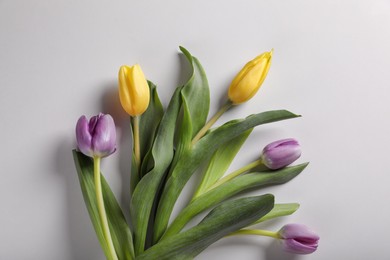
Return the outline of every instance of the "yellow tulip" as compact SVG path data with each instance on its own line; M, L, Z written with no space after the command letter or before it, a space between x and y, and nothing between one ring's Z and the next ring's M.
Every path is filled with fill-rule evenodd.
M142 71L140 66L137 64L131 67L126 65L121 66L119 72L119 95L121 104L124 110L130 115L134 117L142 114L147 108L149 104L150 96L150 92L147 81Z
M228 93L229 98L233 104L239 104L245 102L254 96L262 84L266 77L271 64L272 54L273 50L269 51L271 52L266 52L258 56L254 59L247 63L241 70L233 80L229 88Z

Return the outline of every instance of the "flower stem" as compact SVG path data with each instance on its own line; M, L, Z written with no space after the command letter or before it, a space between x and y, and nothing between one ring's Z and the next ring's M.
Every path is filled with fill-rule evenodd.
M218 111L204 126L197 134L192 140L192 145L193 145L202 138L205 134L216 121L230 108L233 104L229 99Z
M133 116L133 131L134 149L135 161L138 174L141 179L140 168L141 164L140 147L139 125L139 116L135 116L134 118Z
M102 193L100 167L100 162L101 158L99 157L94 157L94 176L95 188L98 210L100 219L102 226L103 232L105 239L110 255L110 260L118 260L112 240L109 228L105 209L103 197Z
M222 178L212 185L206 192L217 187L230 180L252 169L263 164L263 163L262 159L259 159L237 170Z
M242 235L254 235L265 236L274 238L279 239L281 238L278 232L269 231L265 230L256 230L243 229L233 232L227 236Z

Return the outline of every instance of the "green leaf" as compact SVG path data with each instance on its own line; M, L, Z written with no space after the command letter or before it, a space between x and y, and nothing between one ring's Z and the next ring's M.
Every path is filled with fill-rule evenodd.
M229 167L231 163L242 146L254 128L248 130L236 137L222 145L221 145L213 155L205 171L201 182L196 192L195 191L194 199L199 196L207 190L217 181L223 176Z
M168 179L164 188L158 208L156 218L154 232L155 230L155 237L154 241L158 241L166 230L173 207L183 188L191 176L203 161L207 159L223 144L231 140L246 131L258 125L269 123L297 117L299 116L285 110L277 110L275 111L270 111L248 116L247 118L240 120L234 120L227 123L208 133L195 144L191 150L186 151L180 159Z
M284 204L275 204L273 209L268 213L264 216L252 224L251 225L257 224L274 218L291 215L292 214L297 211L300 205L297 203L288 203Z
M132 158L131 166L130 183L130 192L132 195L134 191L136 186L137 186L140 180L140 175L138 171L139 171L136 164L135 154L133 151Z
M156 87L151 81L148 81L149 86L150 90L150 100L149 105L147 109L140 117L139 123L140 141L140 145L141 165L142 163L141 172L141 177L145 175L149 171L153 168L153 162L151 162L150 157L146 157L146 154L151 150L153 143L155 139L155 133L164 113L164 111L157 92Z
M277 171L257 172L245 174L237 177L203 194L189 204L186 208L182 210L176 218L171 224L162 238L163 239L167 238L180 232L185 225L194 217L200 213L241 192L259 188L271 185L283 184L291 180L303 171L307 165L306 163L295 166L287 167Z
M180 92L181 88L177 88L172 98L157 130L155 142L153 144L151 151L151 155L154 162L154 168L142 178L135 189L131 203L131 213L134 226L134 232L135 254L138 255L144 251L146 236L151 212L154 201L160 185L171 162L173 157L174 151L173 143L176 121L180 105Z
M197 58L192 56L184 47L180 47L180 49L183 53L192 67L192 74L187 82L182 89L181 94L186 103L188 111L190 115L192 129L191 130L191 140L197 132L201 129L206 122L208 115L210 102L210 98L209 87L206 75L200 63Z
M173 156L173 140L177 118L179 113L180 105L182 105L184 117L182 126L179 131L181 144L177 147L174 160L172 164L175 164L181 156L181 153L187 149L192 137L192 132L197 131L206 122L209 106L209 92L207 80L204 72L198 60L194 57L185 49L181 48L192 68L192 74L187 83L182 87L177 89L165 114L164 115L156 136L156 140L150 153L155 165L153 169L140 182L137 186L132 203L134 210L133 217L135 224L135 247L136 255L140 253L144 250L146 236L150 215L153 206L153 202L157 197L158 192L166 171L172 160Z
M160 242L146 251L136 259L139 260L145 260L154 259L165 260L192 259L213 243L227 235L248 225L268 213L272 208L274 204L274 197L270 193L262 196L250 197L232 200L222 203L214 209L196 226L190 229Z
M101 178L103 197L108 220L109 226L115 249L119 259L134 259L134 252L131 232L120 207L115 198L109 186L102 175ZM87 208L93 225L97 235L98 239L107 258L110 256L108 248L106 244L99 216L94 183L93 162L90 158L75 150L73 150L73 155L83 195L85 203Z
M199 61L194 57L184 48L180 47L181 50L190 64L192 71L190 77L181 90L181 96L182 104L180 117L178 120L178 127L176 147L175 155L171 167L172 170L173 168L181 157L190 147L191 140L194 136L203 126L206 122L209 110L210 96L208 82L204 71Z
M182 105L181 109L182 113L182 118L178 119L180 126L177 131L177 138L175 154L173 160L173 161L170 166L170 169L173 170L176 164L179 159L190 147L190 146L192 135L191 136L192 123L190 115L188 108L187 101L183 99L181 94Z

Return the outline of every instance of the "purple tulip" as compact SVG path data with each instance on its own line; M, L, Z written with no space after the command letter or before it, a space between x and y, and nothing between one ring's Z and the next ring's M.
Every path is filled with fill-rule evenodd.
M99 115L93 117L88 121L84 115L80 117L77 123L76 128L76 137L78 148L82 153L88 156L93 157L104 157L109 155L113 153L116 149L116 131L114 121L110 115L106 114L99 113Z
M318 246L319 236L312 231L304 225L298 224L288 224L281 228L278 232L283 242L283 246L285 251L292 253L299 254L308 254L312 253L316 250Z
M292 163L299 158L301 154L301 150L298 141L292 138L287 138L289 139L285 139L273 142L267 145L263 150L262 154L262 158L264 165L273 170L279 169L284 167Z

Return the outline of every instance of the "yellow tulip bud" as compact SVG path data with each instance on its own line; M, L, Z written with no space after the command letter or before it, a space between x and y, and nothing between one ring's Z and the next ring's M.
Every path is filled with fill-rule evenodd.
M121 66L120 68L118 77L119 81L119 95L121 104L123 108L129 115L134 116L140 115L145 112L149 104L150 96L150 92L147 81L142 71L140 66L137 64L131 67L126 65Z
M269 51L271 52L266 52L258 56L246 64L233 80L229 88L228 93L229 99L235 104L239 104L245 102L254 96L258 90L265 79L271 64L272 54L273 50Z

